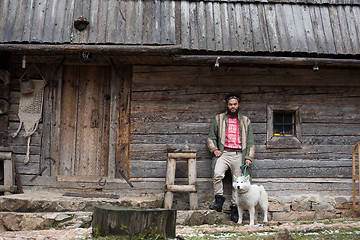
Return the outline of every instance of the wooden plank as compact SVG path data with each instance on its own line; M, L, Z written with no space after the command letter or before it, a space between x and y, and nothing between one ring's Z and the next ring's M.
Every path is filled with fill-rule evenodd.
M311 123L313 124L304 123L302 124L303 134L304 136L309 135L318 135L325 136L329 135L334 136L340 135L338 136L359 136L360 130L360 124L335 124L329 123L321 124ZM338 130L341 129L341 131Z
M12 37L12 41L16 41L20 42L23 40L22 38L24 22L24 18L22 17L16 17L14 23L12 27L9 27L13 33ZM26 4L25 0L21 0L19 1L12 1L14 2L18 2L18 6L16 10L16 16L25 16L26 8ZM14 11L14 9L9 8L9 11Z
M173 152L175 153L168 153L168 158L175 159L182 158L187 159L191 159L196 158L196 153L177 153Z
M253 30L253 42L254 50L258 52L265 51L269 50L269 45L267 41L268 37L267 31L266 30L264 26L265 26L265 21L264 16L263 9L262 5L254 4L250 4L251 23L251 27Z
M63 42L64 38L63 37L63 32L64 24L66 24L64 20L65 16L65 11L67 8L67 3L64 1L58 1L56 7L54 14L55 14L53 18L54 20L54 26L57 26L52 29L53 33L52 40L54 41L52 42L60 43L58 42Z
M116 177L121 177L120 173L117 171L121 170L127 174L128 174L129 168L128 164L129 158L130 133L130 106L131 102L130 99L130 94L132 74L132 70L131 66L127 65L123 65L118 68L120 75L118 77L118 81L121 85L122 92L120 99L121 105L119 113L118 112L119 118L119 123L117 131L116 154Z
M3 41L5 40L5 37L6 27L10 26L6 24L7 22L8 15L9 13L8 9L9 9L10 0L3 0L5 1L0 1L0 40Z
M109 7L109 1L104 1L102 2L98 2L98 11L97 20L98 22L97 27L98 31L95 33L97 42L106 42L108 41L107 36L107 30L108 28L103 26L105 22L106 23L107 23L107 19Z
M355 7L352 9L353 13L352 11L354 18L353 18L355 22L355 27L354 31L355 29L359 34L360 30L360 19L355 16L359 16L360 14L360 9L359 7ZM360 37L358 34L357 39L357 41L360 42Z
M143 24L144 14L144 4L142 0L137 0L139 1L135 1L134 12L134 16L136 16L137 15L142 17L134 17L133 19L134 29L135 27L134 32L133 43L138 44L140 44L142 41Z
M79 72L79 68L76 66L66 66L64 69L62 84L61 104L61 108L60 129L61 129L59 137L60 141L59 146L59 162L58 170L60 175L73 175L75 170L76 152L76 136L77 122L74 118L77 114L78 109L77 106L77 101L74 101L74 99L78 99L78 92L79 84L78 80Z
M332 54L336 54L336 50L335 43L337 41L336 36L333 35L332 27L331 24L331 20L329 10L328 8L323 8L321 12L322 22L324 30L325 41L327 48L327 53Z
M106 134L108 121L109 103L105 98L106 95L109 95L108 90L108 82L105 74L107 69L100 67L92 67L90 68L85 66L80 68L80 74L79 89L77 122L78 120L76 136L77 135L76 145L77 145L76 151L77 153L76 160L77 162L74 173L77 175L97 175L104 176L107 172L108 150L108 135ZM93 96L98 96L101 98L96 98Z
M197 24L196 29L197 27L198 35L198 40L199 46L197 47L201 50L205 50L207 49L207 45L206 24L206 19L205 4L204 2L201 2L197 3L197 16L195 20L195 24Z
M63 22L62 28L63 27L65 28L60 32L62 32L61 37L62 42L70 42L71 40L71 33L74 31L73 22L78 16L74 16L74 12L75 4L76 0L68 0L65 5L66 6L65 9L66 9L64 17L59 20ZM71 28L67 28L64 26L71 26ZM58 22L58 26L60 25Z
M169 29L167 30L163 29L162 31L168 31L169 33L169 39L165 42L168 44L177 44L177 36L175 36L179 33L178 29L179 25L176 25L176 20L177 22L180 18L180 14L176 12L176 1L172 0L169 5L169 22ZM165 40L164 38L163 41Z
M215 50L223 50L223 40L222 36L221 19L221 12L220 3L216 2L214 2L213 5L214 24L215 30L214 28Z
M215 50L215 27L214 18L213 11L214 13L213 7L213 3L211 2L206 2L205 5L205 16L206 20L205 24L206 32L206 39L207 43L206 45L209 51L210 50Z
M185 1L181 1L180 3L181 15L181 28L180 26L181 35L180 33L182 43L184 48L187 49L190 47L190 19L189 6L189 2Z
M308 26L305 27L306 23L303 19L304 10L304 6L306 6L307 5L303 5L295 6L293 4L292 8L294 24L295 30L296 28L296 33L295 37L297 40L297 45L299 46L299 50L297 51L303 51L307 52L309 51L308 46L307 37L305 28L306 28L310 27Z
M53 42L54 40L55 23L56 19L55 18L58 5L58 1L47 1L46 4L45 19L44 24L44 28L45 30L43 34L43 42Z
M117 130L119 127L118 125L119 121L118 117L118 113L120 110L120 105L121 87L119 83L118 85L117 79L118 81L117 71L113 65L111 72L111 92L110 115L109 142L109 146L108 177L111 178L115 178L116 172L115 160L116 158L116 148Z
M280 51L285 51L292 48L289 47L291 46L290 43L288 30L286 21L285 20L285 13L284 6L280 4L275 4L276 18L278 34L279 38L279 42L281 47Z
M222 50L226 51L230 51L231 49L231 36L229 22L229 16L227 6L229 4L221 3L220 4L220 18L219 18L221 23L222 41Z
M194 185L166 185L166 187L167 191L176 192L196 192L197 190L196 191L196 186Z
M150 1L144 1L143 4L143 18L142 22L143 22L142 41L143 43L147 43L151 42L150 38L152 33L151 30L151 22L153 21L151 17L152 15L152 2Z
M189 23L190 33L190 44L191 48L199 48L199 32L198 28L200 27L199 24L197 16L198 15L198 11L197 7L198 3L196 2L190 2L189 5L189 18L191 19Z
M356 25L356 20L358 17L358 15L355 15L355 11L353 10L354 8L350 6L345 6L344 8L347 19L346 18L347 21L349 34L348 35L350 39L351 45L354 53L355 52L359 52L360 48L360 39L359 35L360 35L357 31L360 27Z
M161 2L160 0L155 0L151 2L152 4L151 6L152 10L152 14L151 15L152 17L150 25L150 29L149 42L147 43L157 44L161 43L160 33L160 29L161 25L160 24L161 20L160 18L161 4L160 6Z
M161 41L168 42L168 41L170 38L169 33L171 32L167 31L170 29L170 18L169 5L169 1L161 1L160 4L160 18L159 27L160 37Z
M10 1L9 5L8 6L8 12L6 22L6 26L15 26L16 18L16 10L17 12L19 2L17 1ZM11 27L5 27L4 40L7 41L12 41L14 33L13 28Z
M99 6L100 2L96 1L90 1L89 11L89 15L87 18L91 25L90 26L88 32L89 35L88 40L90 42L97 42L97 35L101 28L101 22L98 20L100 19L99 12ZM106 3L101 3L104 4Z
M341 26L339 20L337 9L337 7L333 5L332 5L330 6L329 7L329 14L331 26L331 29L333 33L334 37L336 37L336 41L334 41L336 52L337 53L344 52L344 48L343 43L341 32Z
M351 40L349 34L346 12L345 11L344 6L339 5L338 7L337 5L337 12L339 20L340 28L341 32L342 44L344 47L344 53L346 54L350 54L353 52Z
M281 47L279 41L279 37L276 22L276 16L275 5L271 4L268 4L264 5L264 11L267 13L264 15L266 23L266 32L268 32L269 46L269 48L271 52L275 52L280 51Z

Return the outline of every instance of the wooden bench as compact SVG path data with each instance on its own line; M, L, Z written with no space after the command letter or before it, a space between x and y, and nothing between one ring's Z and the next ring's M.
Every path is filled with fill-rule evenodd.
M4 178L3 185L0 185L0 192L4 192L6 196L7 195L16 192L17 188L15 185L14 176L14 167L12 159L12 152L7 150L3 148L1 149L0 147L0 164L3 164L3 168L4 170L3 174Z
M164 208L171 209L173 201L173 192L189 192L189 198L190 210L194 210L198 208L197 187L196 188L197 180L196 157L196 150L184 150L180 151L168 152L167 156L166 175L165 197L164 202ZM187 159L187 171L188 185L175 185L176 160L177 159Z

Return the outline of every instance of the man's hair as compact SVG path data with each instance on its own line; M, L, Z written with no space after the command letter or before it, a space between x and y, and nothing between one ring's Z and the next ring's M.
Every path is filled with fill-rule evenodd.
M229 100L232 99L237 99L239 104L241 100L241 96L239 94L235 93L231 93L227 94L225 98L227 104Z

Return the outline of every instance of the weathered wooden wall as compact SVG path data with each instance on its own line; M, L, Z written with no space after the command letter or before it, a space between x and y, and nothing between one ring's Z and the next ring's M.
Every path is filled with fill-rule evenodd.
M187 146L197 150L198 182L201 195L211 194L211 155L204 144L211 123L215 115L225 109L223 98L227 92L234 91L242 94L241 111L252 120L257 148L255 163L259 169L254 174L254 180L265 184L271 194L280 194L279 190L297 193L308 191L351 195L351 153L353 145L360 140L360 70L322 69L316 72L306 68L229 67L223 66L219 68L192 66L118 66L117 70L112 65L111 76L111 87L112 103L110 107L110 148L116 149L109 152L111 158L115 157L117 161L109 165L109 176L122 179L118 172L119 168L126 170L126 157L129 153L129 175L137 187L136 191L146 191L150 188L157 192L162 192L165 175L167 149L177 149ZM52 64L37 64L46 79L51 79L45 89L44 108L43 119L32 138L30 162L27 166L23 164L26 151L26 141L21 132L17 138L10 138L8 143L15 153L23 183L27 186L44 186L56 188L80 187L80 183L71 185L65 182L55 182L58 171L55 166L58 146L57 133L59 113L59 103L58 88L60 88L63 70L59 62ZM270 149L266 147L267 105L300 105L302 124L302 149ZM20 64L15 63L10 70L11 73L9 107L9 133L15 132L18 126L19 87L18 78L22 72ZM177 178L185 178L186 165L183 160L178 163ZM28 182L44 165L49 167L40 178L33 182ZM105 187L112 191L122 191L117 183L109 184ZM130 124L130 154L127 149L128 133L127 128ZM89 181L89 188L96 186L96 182ZM80 178L82 184L88 180ZM116 156L126 156L121 159Z
M266 186L271 190L278 190L282 187L301 191L320 187L322 191L331 191L342 185L341 194L349 190L352 185L340 181L351 177L351 154L353 145L360 140L360 71L322 69L318 72L308 69L266 68L236 68L226 67L215 69L208 67L152 67L140 66L134 68L132 91L131 120L130 176L136 178L163 178L165 174L167 149L182 148L186 145L197 150L198 177L211 179L211 155L204 144L211 123L215 115L225 109L223 98L227 92L238 92L242 94L241 112L252 120L256 145L255 165L260 169L254 173L255 179L272 179ZM301 149L266 149L266 123L267 106L272 104L299 105L301 109L303 143ZM186 164L182 163L178 167L178 177L185 177ZM333 184L333 179L337 179L338 183Z

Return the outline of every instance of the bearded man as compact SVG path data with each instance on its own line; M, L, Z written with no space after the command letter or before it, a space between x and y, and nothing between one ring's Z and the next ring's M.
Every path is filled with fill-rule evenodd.
M239 113L239 106L241 99L240 95L233 93L226 96L227 111L216 116L212 124L207 140L207 145L211 153L214 153L213 164L213 183L215 199L215 203L209 206L209 208L221 212L225 198L223 195L223 179L227 170L231 169L232 179L235 176L241 176L241 171L240 166L244 163L249 167L254 159L255 149L252 127L248 117L244 116ZM231 221L238 222L238 213L235 198L235 191L233 188L231 203Z

